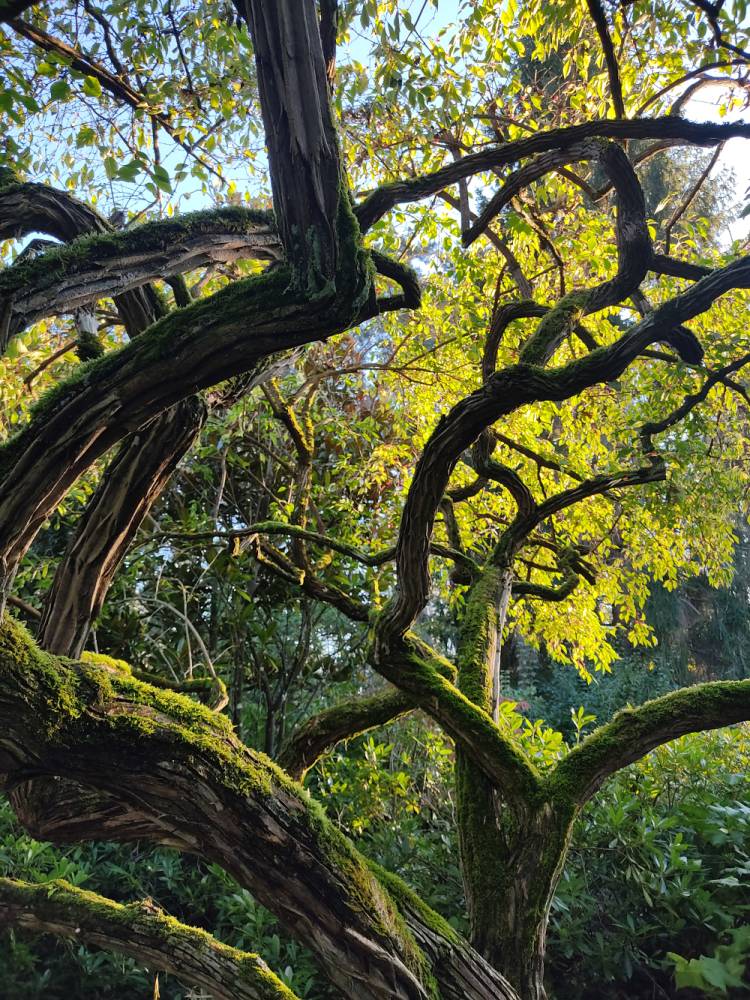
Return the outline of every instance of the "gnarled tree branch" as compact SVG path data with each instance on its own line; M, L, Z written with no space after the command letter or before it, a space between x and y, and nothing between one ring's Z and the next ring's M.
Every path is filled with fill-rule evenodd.
M750 719L750 681L719 681L697 685L671 693L634 708L627 708L617 713L611 721L593 732L560 761L548 782L551 792L558 788L582 806L609 776L641 758L655 748L687 733L720 728Z
M0 927L16 928L36 933L47 933L133 957L145 966L173 974L183 982L205 988L215 1000L297 1000L296 996L268 967L259 956L224 945L205 931L187 926L168 916L150 902L139 902L123 905L90 891L85 891L59 879L37 885L9 878L0 878Z
M79 838L131 836L135 830L153 841L175 844L222 865L314 950L330 978L347 998L427 1000L429 974L435 975L445 1000L515 999L514 991L453 932L443 930L439 920L430 926L394 900L360 856L281 770L237 741L227 720L180 696L143 685L121 670L86 664L74 666L37 650L23 630L6 616L0 628L0 779L6 791L46 776L46 795L54 797L56 784L48 778L63 774L63 795L76 804ZM93 787L94 821L80 816L80 801L67 790L70 783ZM117 819L103 832L98 821L109 799L122 802L131 820Z

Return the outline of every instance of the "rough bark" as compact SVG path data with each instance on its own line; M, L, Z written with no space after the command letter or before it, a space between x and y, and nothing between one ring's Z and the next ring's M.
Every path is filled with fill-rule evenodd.
M47 599L40 629L41 641L47 648L66 655L79 655L91 623L99 612L115 571L144 516L167 482L177 462L192 443L203 422L206 410L197 398L186 399L155 417L146 432L127 439L118 457L106 471L102 482L78 523L74 536L60 563ZM65 283L66 268L76 274L82 260L95 270L103 269L108 248L116 247L116 257L130 245L123 234L112 234L109 223L65 193L39 185L13 184L0 190L0 228L12 227L13 236L25 235L30 225L67 242L55 251L53 263L48 254L4 271L0 283L9 292L7 305L16 308L19 288L27 294L36 274L43 288L53 288L61 281ZM113 299L131 337L140 334L164 312L159 295L150 285L117 296ZM140 227L153 249L167 246L169 234L159 225L154 239L153 227ZM230 214L221 224L250 229L258 224L258 213L240 214L239 220ZM173 240L186 233L195 236L205 225L204 213L191 217L192 223L171 232ZM142 239L136 235L135 245L142 245ZM14 211L23 213L13 222Z
M462 875L473 945L516 986L524 1000L545 1000L543 981L546 930L549 908L562 864L574 813L571 807L560 809L542 793L541 781L535 794L519 800L510 786L490 779L461 742L456 747L456 805ZM478 706L491 713L499 693L495 670L498 647L513 583L507 550L504 564L487 567L470 592L461 629L458 654L459 688ZM512 733L504 736L512 746Z
M3 477L0 487L0 555L4 587L9 586L17 562L44 521L80 474L119 440L180 399L238 373L254 371L271 354L328 336L350 325L362 303L347 296L321 296L311 305L302 294L289 291L289 272L282 268L268 274L238 282L208 299L168 315L128 345L80 368L79 373L41 401L29 426L0 449L0 465Z
M286 0L273 8L250 1L246 11L254 41L262 110L266 125L277 224L289 263L257 277L239 281L215 295L164 317L134 342L82 369L76 378L46 399L30 425L2 449L0 460L4 489L0 486L0 558L2 607L17 564L44 520L80 473L116 442L180 399L233 375L254 370L270 354L339 332L360 318L372 298L372 266L361 245L358 225L352 214L340 164L329 102L323 55L312 0L299 4Z
M86 233L101 234L112 233L112 226L93 209L64 192L40 184L25 182L0 186L0 239L19 239L33 232L43 232L67 243ZM143 330L163 314L163 306L154 289L148 286L134 289L116 297L115 304L128 332L132 336ZM2 295L5 301L0 310L0 354L5 350L13 321L13 298Z
M6 338L14 336L30 325L48 316L70 312L105 298L120 296L140 287L157 278L167 278L216 262L228 263L245 258L278 260L282 252L278 236L268 214L236 208L193 213L173 220L163 220L120 232L105 231L77 238L64 246L54 247L36 258L22 260L0 272L0 312L11 309Z
M47 798L54 799L57 784L49 778L64 776L62 791L81 839L142 836L185 849L222 865L315 951L330 980L348 997L377 1000L432 997L436 983L443 999L516 997L506 981L403 887L395 900L393 885L384 886L357 853L294 782L265 758L240 744L225 719L183 698L136 682L117 662L73 665L38 651L23 630L6 616L0 630L0 763L3 787L7 792L44 778ZM90 789L91 816L85 814L74 793L76 783ZM11 797L24 822L23 795Z
M257 955L226 946L202 930L184 925L165 914L149 901L122 905L58 879L38 885L0 877L0 927L16 928L35 933L46 933L130 956L148 968L173 974L184 983L204 989L216 1000L297 1000L296 996L267 966Z
M198 435L206 414L204 404L194 397L183 401L157 417L141 431L129 437L107 470L99 487L90 501L62 558L46 600L37 636L40 645L51 652L77 658L82 652L91 624L99 614L113 577L143 519L168 482L177 464Z
M259 0L238 0L238 9L248 22L253 40L275 210L282 243L294 272L294 280L312 293L335 281L340 267L342 249L336 227L341 205L348 197L339 157L337 133L331 113L326 65L314 3L295 0L280 0L270 5Z

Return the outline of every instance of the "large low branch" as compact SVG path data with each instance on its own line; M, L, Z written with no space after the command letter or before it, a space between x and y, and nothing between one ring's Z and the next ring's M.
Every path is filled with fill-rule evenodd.
M652 119L622 120L599 120L538 133L528 138L502 144L459 159L429 174L384 185L365 198L355 210L364 232L396 205L430 196L468 177L518 162L526 157L558 149L564 149L577 142L590 138L633 139L666 139L694 145L713 145L734 137L750 138L750 122L741 122L721 124L692 122L678 117L661 117Z
M83 233L103 233L112 229L94 209L65 192L42 184L30 182L15 182L0 187L0 239L18 239L35 232L43 232L65 242L72 241Z
M264 757L240 744L226 719L185 698L135 681L127 672L94 664L72 664L39 651L21 627L6 616L0 631L0 784L7 792L45 780L45 794L54 801L57 776L62 776L61 798L71 805L79 839L147 837L152 841L172 844L223 866L316 953L332 982L351 1000L428 1000L430 975L436 978L444 1000L515 999L507 983L436 917L430 924L391 896L358 853L296 784ZM93 788L91 816L82 812L80 797L70 793L75 784ZM111 808L112 801L123 803L119 814ZM12 795L16 809L24 801Z
M98 614L113 575L138 525L168 480L179 459L192 442L204 419L204 408L197 398L184 400L155 418L147 432L129 438L115 461L108 468L98 490L92 498L57 569L53 584L47 595L41 626L42 643L56 652L76 656L82 648L91 622ZM23 265L27 278L51 276L52 284L88 256L98 261L103 248L112 244L128 246L123 234L113 234L109 222L62 191L35 184L12 184L0 189L0 225L17 237L37 229L74 245L57 248L52 262L47 254L40 260ZM162 312L161 300L150 284L118 295L113 299L131 337L141 334ZM10 273L17 276L18 267L0 274L0 286ZM12 296L6 305L13 306Z
M46 933L130 956L149 968L173 974L184 983L204 988L216 1000L297 1000L296 996L268 967L259 956L227 946L202 930L187 926L168 916L148 901L122 905L97 894L77 888L60 879L38 885L7 878L0 878L0 927L15 928L37 933Z
M641 758L655 748L685 734L719 728L750 720L750 681L719 681L689 687L650 701L636 708L628 708L617 713L610 722L594 731L559 763L548 781L551 793L558 789L580 805L586 802L609 776Z
M248 258L279 260L281 246L269 214L240 208L228 207L188 214L175 219L160 220L120 232L107 232L81 237L66 245L54 248L36 258L21 261L0 272L0 313L7 302L11 309L8 337L43 318L60 313L68 313L104 298L118 296L158 278L174 276L214 262L228 262Z

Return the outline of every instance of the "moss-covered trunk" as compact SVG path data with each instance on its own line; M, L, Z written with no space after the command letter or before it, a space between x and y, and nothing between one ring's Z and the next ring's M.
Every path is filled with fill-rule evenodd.
M540 786L538 795L521 792L510 783L504 787L490 780L469 753L458 744L456 754L456 794L461 866L474 946L512 982L524 1000L543 1000L545 995L543 983L545 938L550 904L566 853L573 813L572 807L555 805L543 795ZM512 583L508 563L487 568L471 590L461 628L459 655L459 682L462 692L487 711L496 714L498 695L497 665ZM512 733L507 734L510 745L515 742Z
M36 836L57 841L146 839L185 850L222 866L276 915L290 934L309 945L342 997L357 1000L518 1000L514 991L488 963L396 878L374 870L299 786L263 755L240 744L226 718L175 694L136 681L126 664L100 656L79 664L41 652L23 629L7 615L0 626L0 790L7 793L22 823Z
M475 948L515 986L523 1000L545 1000L544 973L545 943L550 906L566 854L571 824L570 813L557 811L549 802L537 807L521 821L506 808L499 797L463 759L458 762L459 785L463 790L459 800L462 871L472 932L471 939ZM474 785L472 801L467 807L466 786L470 780Z

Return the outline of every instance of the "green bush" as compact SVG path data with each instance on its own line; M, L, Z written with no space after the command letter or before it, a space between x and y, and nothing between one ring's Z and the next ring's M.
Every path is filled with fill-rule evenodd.
M648 758L614 777L588 806L575 830L570 856L553 906L549 942L549 971L555 1000L673 995L675 960L669 958L670 951L689 960L718 954L737 930L750 921L750 807L747 775L750 768L750 726L689 736L655 750Z

